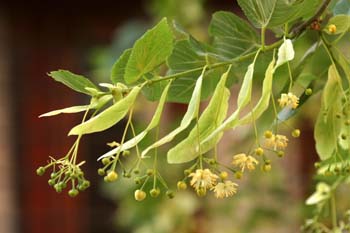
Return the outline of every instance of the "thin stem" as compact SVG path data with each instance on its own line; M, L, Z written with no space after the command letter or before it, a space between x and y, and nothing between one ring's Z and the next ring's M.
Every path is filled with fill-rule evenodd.
M265 41L266 27L262 27L261 30L261 50L264 51L265 49Z
M292 31L292 36L290 37L295 37L301 34L311 23L319 18L324 12L327 8L331 1L332 0L325 0L321 5L320 7L313 17L312 17L308 20L301 24Z
M162 77L161 77L146 81L144 84L151 85L157 82L159 82L167 80L171 80L183 77L189 74L204 70L203 69L203 67L199 67L174 74ZM219 62L206 67L206 70L213 69L224 66L232 64L237 62L241 62L249 59L255 56L256 55L258 50L261 50L261 47L257 50L249 53L248 54L237 57L225 62ZM280 40L270 45L265 46L264 52L272 50L277 47L279 46L283 43L283 39Z
M292 88L293 83L293 79L290 65L290 63L288 60L287 64L289 76L290 81L289 86L288 92L290 92Z
M335 194L333 191L331 198L331 212L332 224L334 231L337 227L337 220L336 205Z

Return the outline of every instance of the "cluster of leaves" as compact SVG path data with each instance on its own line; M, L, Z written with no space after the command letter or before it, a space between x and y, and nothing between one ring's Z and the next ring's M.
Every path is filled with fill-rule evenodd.
M212 38L212 43L205 43L198 41L174 23L170 25L165 18L136 41L133 47L124 51L112 67L111 76L111 83L100 83L102 89L84 77L64 70L51 72L49 76L78 92L91 96L90 104L57 110L41 115L51 116L63 113L85 112L82 123L72 128L68 134L79 136L71 151L64 158L56 160L52 159L48 165L37 170L38 174L43 174L46 169L51 166L60 168L59 174L66 174L64 181L72 180L73 190L81 163L76 164L76 156L80 138L84 135L104 131L129 116L121 141L109 144L113 149L98 158L102 160L103 167L97 172L108 182L115 181L118 177L117 169L119 165L124 177L129 178L135 174L135 183L142 186L135 192L135 200L143 200L146 196L144 189L149 181L153 184L150 193L152 197L159 196L162 186L170 199L174 195L161 175L157 164L158 148L173 141L189 129L189 133L181 138L179 143L167 151L167 159L170 164L181 164L194 161L190 168L185 170L184 180L178 182L178 189L187 188L187 180L194 187L198 195L205 195L207 190L213 190L217 197L232 196L236 191L236 184L228 180L228 170L236 178L240 178L245 170L254 170L260 159L263 171L269 171L271 167L270 154L276 154L282 158L288 139L283 135L278 134L280 125L285 125L287 120L294 115L316 90L323 90L321 108L315 127L316 148L321 160L319 171L320 176L332 176L328 184L334 188L321 198L310 197L307 203L313 205L333 200L336 187L345 181L349 175L350 104L349 99L350 72L348 59L337 46L348 34L350 26L350 16L343 10L348 1L339 1L334 7L333 16L328 12L329 0L306 0L296 1L274 0L263 1L251 0L238 0L239 4L251 24L242 19L231 12L215 12L209 27L209 34ZM255 142L253 148L233 157L232 166L221 164L218 160L216 147L225 132L247 124L254 128ZM179 125L169 133L159 139L158 134L162 113L167 102L187 103L188 107ZM158 105L148 126L141 132L135 132L132 120L135 103L141 94L151 101L158 101ZM233 113L228 113L230 92L230 88L241 72L242 66L245 71L237 98L236 109ZM330 57L326 67L315 70L311 57L325 53ZM274 113L268 120L269 126L263 137L257 120L270 110ZM156 140L145 148L140 149L139 144L149 134L156 130ZM135 159L131 168L126 168L121 161L135 148ZM253 83L261 83L262 87L260 97L256 102L252 100ZM279 39L274 44L266 45L265 30L271 30ZM204 111L200 112L200 103L210 97L210 101ZM329 74L326 84L315 77L323 77L324 73ZM307 48L298 45L301 40L310 40ZM300 131L295 128L292 132L292 137L299 137ZM149 168L146 161L153 157L153 166ZM250 24L261 30L260 36ZM127 140L128 131L133 135ZM335 220L333 228L339 226ZM278 98L279 106L275 103ZM261 68L265 74L261 75Z

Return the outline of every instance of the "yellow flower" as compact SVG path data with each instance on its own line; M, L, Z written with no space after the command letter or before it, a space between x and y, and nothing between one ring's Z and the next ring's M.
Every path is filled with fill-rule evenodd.
M281 98L277 100L282 108L286 106L293 108L291 109L296 109L298 107L299 103L299 98L295 95L293 93L289 93L287 94L283 93L282 95L281 93Z
M277 134L278 135L273 135L269 138L266 138L264 143L265 147L271 148L275 150L282 150L286 148L288 144L288 138L286 136Z
M240 167L242 172L243 172L246 167L250 171L255 169L255 165L259 164L258 163L258 162L255 158L251 156L247 156L246 154L242 153L240 154L235 155L234 154L232 163L235 167L236 166Z
M221 198L233 196L237 191L237 184L232 182L233 181L226 180L228 181L221 182L219 183L211 189L214 191L216 199L217 198Z
M192 173L188 176L193 178L192 179L190 182L191 185L196 191L199 196L203 196L206 194L206 190L211 188L216 184L218 177L218 176L214 174L208 169L197 169L195 173Z

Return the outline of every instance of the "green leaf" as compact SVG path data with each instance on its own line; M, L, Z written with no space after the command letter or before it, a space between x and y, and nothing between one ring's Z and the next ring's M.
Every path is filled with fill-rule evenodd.
M333 55L334 53L335 59L341 67L344 72L349 84L350 84L350 65L349 61L344 55L344 54L335 47L334 46L332 47L331 48Z
M161 97L154 115L151 121L145 130L143 131L133 138L124 143L120 146L106 153L98 158L98 160L102 159L102 158L111 156L116 154L120 152L120 151L124 151L134 147L135 146L141 141L144 139L144 138L148 133L150 131L159 125L161 117L164 107L169 88L171 84L169 81L167 85L164 90Z
M283 43L279 48L278 53L278 57L276 65L276 68L284 64L285 63L290 61L294 59L295 52L294 51L292 41L289 39L285 39Z
M117 123L122 119L123 119L133 105L142 87L135 86L132 90L127 96L112 106L108 108L96 116L81 124L74 127L69 133L69 135L80 135L98 132L105 130L111 127Z
M125 71L125 69L132 51L132 49L126 49L119 58L114 64L111 71L111 80L114 84L121 83L125 83L124 77Z
M268 25L275 8L277 1L278 0L263 0L265 1L257 0L238 0L238 3L247 17L254 26L260 28L266 27Z
M350 15L336 15L329 20L327 25L324 30L327 34L334 35L341 34L349 30L350 26ZM336 31L333 33L328 30L328 26L332 24L336 26Z
M272 90L272 87L273 75L275 71L275 60L273 57L273 59L269 65L265 73L265 77L263 82L262 93L262 94L258 102L251 112L249 113L240 120L239 124L241 125L249 123L253 120L253 115L255 119L258 119L268 107Z
M187 74L180 77L173 81L170 89L167 101L171 102L184 103L188 103L190 100L199 75L201 74L201 69L207 64L206 57L209 53L206 49L207 47L199 42L200 45L195 46L193 41L187 40L181 40L176 43L172 55L168 59L168 65L171 70L170 71L171 74L175 74L193 69L197 69L200 71ZM217 84L222 73L219 73L221 69L213 69L208 71L204 74L203 87L201 93L201 98L202 100L207 98L211 95L215 88Z
M225 86L225 85L229 71L227 72L223 74L221 79L216 88L212 98L209 104L202 114L198 121L198 127L196 126L192 129L187 138L168 151L167 157L169 163L184 163L192 160L199 156L199 148L198 143L211 134L216 128L224 119L226 115L228 107L228 103L230 92Z
M147 148L143 151L141 157L143 157L151 150L169 142L173 140L175 136L184 130L190 125L191 121L195 118L198 113L200 104L201 96L201 92L203 77L205 70L204 68L202 72L202 73L198 79L195 86L192 96L192 97L189 103L188 108L179 126L174 130Z
M72 89L78 92L85 93L83 94L92 95L90 94L92 93L85 89L88 88L99 90L90 80L81 75L74 74L69 71L65 70L59 70L57 71L53 71L48 74L51 77L56 81L60 82Z
M237 105L237 110L234 112L219 126L208 136L201 141L201 150L203 154L211 149L218 143L222 136L224 131L228 129L232 129L238 126L239 120L239 115L241 110L250 102L251 98L252 82L255 64L259 51L255 57L253 63L249 65L242 84L240 91L238 95Z
M339 15L341 14L350 15L350 1L348 0L339 0L335 6L334 5L333 11L334 15Z
M284 24L295 21L299 18L307 18L312 16L319 7L321 2L321 0L306 0L300 1L288 2L284 0L277 0L276 5L268 25L269 28L271 28L284 25Z
M334 65L331 65L328 72L328 79L323 91L321 107L315 126L314 136L316 143L316 150L321 160L326 160L332 156L337 146L337 139L340 132L340 125L341 121L337 119L336 114L339 112L340 108L341 89L340 88L338 78L338 74Z
M44 117L54 116L59 114L66 113L76 113L88 110L89 109L97 109L104 105L112 99L112 96L108 95L109 96L104 96L98 99L100 100L96 101L98 100L92 101L93 102L89 105L86 105L74 106L66 108L56 110L43 114L40 115L39 118Z
M171 53L173 49L173 36L169 26L168 26L166 18L164 18L152 29L146 32L140 39L136 41L131 53L125 69L125 76L124 76L126 83L130 84L135 82L141 78L145 74L153 70L164 62Z
M209 34L214 37L213 45L215 52L224 57L226 60L231 59L246 53L250 52L254 49L258 47L259 41L258 37L255 30L245 21L231 12L220 11L215 13L214 12L209 28Z

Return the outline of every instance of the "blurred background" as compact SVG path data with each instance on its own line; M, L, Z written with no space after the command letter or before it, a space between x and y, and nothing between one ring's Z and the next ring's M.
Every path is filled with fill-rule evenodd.
M61 157L69 149L75 138L65 136L70 128L79 123L81 115L66 115L43 119L37 118L40 114L55 109L87 103L88 99L51 80L45 73L59 69L66 69L79 74L83 74L97 82L108 82L110 69L123 50L132 46L134 41L164 15L176 20L199 40L208 41L207 30L211 15L214 11L221 10L233 11L242 16L235 0L153 0L105 1L91 2L78 0L44 1L14 1L2 0L0 4L0 99L1 110L0 117L0 149L0 233L133 233L221 233L244 232L293 233L298 232L304 216L303 201L310 192L312 165L316 158L313 148L312 130L306 117L299 124L303 129L301 141L307 146L300 147L297 140L292 140L288 156L276 164L272 172L263 176L258 172L250 174L248 184L244 180L240 186L240 192L232 198L223 200L215 200L211 197L197 198L193 192L181 192L172 200L159 198L138 203L133 198L133 190L137 187L121 179L117 183L105 185L102 178L98 176L96 171L99 165L96 161L97 157L107 151L106 142L116 140L123 128L122 124L112 128L104 134L89 135L84 138L78 159L87 161L84 170L92 185L89 189L73 199L65 193L58 194L47 185L47 176L39 177L34 173L37 167L46 163L48 156ZM233 135L226 141L221 150L232 150L239 152L239 148L231 148L241 142L242 137ZM167 110L170 121L184 110L184 106L174 104ZM180 173L182 169L174 167L169 175ZM239 135L244 135L243 128Z

